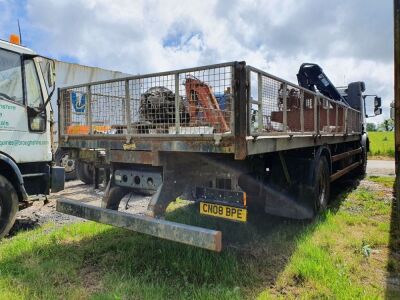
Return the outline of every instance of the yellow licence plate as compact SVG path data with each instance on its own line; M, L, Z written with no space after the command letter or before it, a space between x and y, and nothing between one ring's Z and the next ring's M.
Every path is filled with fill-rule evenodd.
M206 215L223 218L237 221L246 222L247 220L247 209L228 206L222 205L203 202L200 202L200 214Z

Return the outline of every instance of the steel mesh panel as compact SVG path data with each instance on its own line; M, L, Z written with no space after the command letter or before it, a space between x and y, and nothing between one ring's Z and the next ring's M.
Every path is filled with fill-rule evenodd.
M302 90L295 86L268 76L251 71L250 73L251 85L250 108L250 132L260 134L286 132L302 132L302 128L301 119L304 121L303 127L303 131L314 131L314 120L313 116L314 102L314 96ZM286 128L284 122L284 118L285 104L286 106ZM301 110L303 105L303 118L301 118Z
M205 70L191 72L187 72L179 74L179 95L182 100L181 104L184 106L184 110L181 109L180 120L180 132L191 134L230 133L233 127L231 123L233 114L233 97L231 84L232 82L232 74L230 67L212 68Z
M301 99L302 94L300 89L292 85L287 84L286 89L287 112L287 131L292 132L301 132L301 106L303 105L303 113L304 111L304 106ZM282 104L281 105L283 108L283 96L281 96L280 100Z
M91 107L90 105L92 127L93 133L110 134L122 133L125 125L125 112L124 107L125 99L123 82L119 81L109 83L92 85L91 88Z
M80 134L119 134L142 135L155 134L160 135L183 134L181 135L231 134L233 126L233 92L232 83L233 77L232 66L211 67L197 68L192 70L178 71L156 75L135 76L134 78L120 79L105 82L89 84L83 87L63 89L61 94L64 110L64 133L69 135ZM83 108L77 109L75 104L77 100Z
M173 74L169 75L153 77L142 78L129 82L131 107L131 114L132 134L167 134L169 127L175 126L175 79Z
M297 133L302 134L320 134L351 133L357 133L361 132L361 128L360 121L361 117L360 112L346 106L322 95L319 95L273 76L250 67L250 79L249 118L250 134L273 135Z
M220 64L211 66L146 75L142 75L60 89L62 113L62 133L69 135L101 134L106 135L196 135L233 134L234 122L234 109L233 64ZM247 121L250 134L269 135L292 134L318 134L361 133L360 112L327 98L304 89L254 68L248 66L249 81L250 85Z
M87 89L85 87L81 87L63 91L63 98L66 100L63 102L64 116L64 132L67 134L88 134L90 130L87 125L89 116L86 109L87 101L88 97L87 93Z

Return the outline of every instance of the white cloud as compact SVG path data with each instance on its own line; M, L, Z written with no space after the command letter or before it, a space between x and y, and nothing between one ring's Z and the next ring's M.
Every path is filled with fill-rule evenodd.
M18 31L17 21L17 17L15 17L15 4L13 1L9 0L0 0L0 9L1 13L0 24L0 33L1 31L2 35L0 38L4 39L8 39L10 34L13 33L17 33Z
M391 55L391 20L391 6L382 5L380 1L369 1L368 6L364 1L358 0L350 2L343 0L333 2L281 0L190 1L168 0L164 1L92 0L28 0L27 7L28 20L39 34L31 37L32 45L37 51L58 57L66 56L74 57L81 63L134 74L167 70L234 60L245 60L250 64L295 82L298 68L302 62L315 62L321 65L333 82L339 85L349 81L365 81L369 92L382 94L386 108L393 97L393 61Z

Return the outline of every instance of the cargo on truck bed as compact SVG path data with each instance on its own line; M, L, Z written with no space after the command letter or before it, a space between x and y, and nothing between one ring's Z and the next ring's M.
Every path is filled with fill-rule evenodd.
M103 201L104 210L98 211L97 222L102 219L101 214L109 215L108 209L117 209L121 198L131 192L146 192L154 193L146 214L151 217L162 217L169 203L180 196L200 203L199 213L244 222L252 216L247 211L261 211L293 218L311 218L326 207L329 197L329 183L351 171L361 174L365 171L368 143L364 130L365 112L364 82L351 82L345 90L337 91L319 66L312 64L303 64L298 73L299 86L241 62L231 62L221 64L137 76L66 87L59 90L59 120L60 146L75 151L75 155L96 167L105 164L111 167L111 175ZM59 208L69 206L67 213L81 211L78 203L69 202ZM107 154L100 156L95 153L100 148ZM211 240L221 235L212 233ZM77 209L69 209L75 204Z

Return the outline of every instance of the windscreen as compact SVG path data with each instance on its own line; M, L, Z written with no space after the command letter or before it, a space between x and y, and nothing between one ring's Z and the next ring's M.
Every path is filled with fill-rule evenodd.
M0 99L13 101L18 103L23 104L23 96L22 79L21 62L21 58L19 54L14 53L4 50L0 50Z

